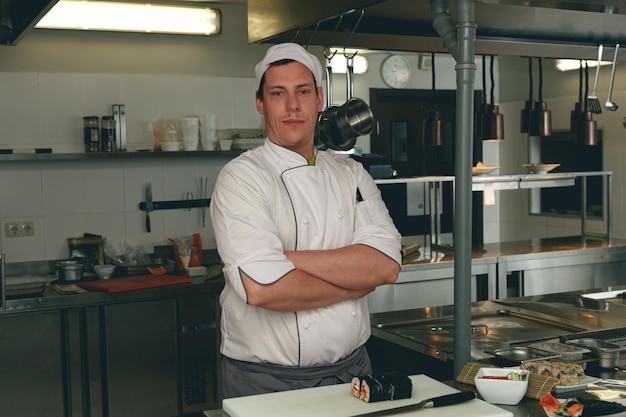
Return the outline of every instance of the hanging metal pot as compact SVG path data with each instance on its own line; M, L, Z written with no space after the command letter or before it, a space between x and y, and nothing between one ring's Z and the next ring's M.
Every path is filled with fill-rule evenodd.
M330 148L335 150L346 151L353 148L359 136L371 134L374 126L374 116L368 104L360 98L352 97L353 85L353 72L352 57L347 57L347 91L348 99L341 107L330 106L321 114L320 119L322 126L317 128L319 129L321 142L325 144Z

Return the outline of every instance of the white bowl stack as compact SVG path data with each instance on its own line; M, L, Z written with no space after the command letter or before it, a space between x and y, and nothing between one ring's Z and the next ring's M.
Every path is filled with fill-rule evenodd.
M179 123L182 135L183 150L188 151L194 151L198 150L199 138L199 118L195 116L190 116L179 119Z
M217 116L214 114L204 114L199 117L200 125L200 139L201 145L203 150L211 151L216 149L217 137Z

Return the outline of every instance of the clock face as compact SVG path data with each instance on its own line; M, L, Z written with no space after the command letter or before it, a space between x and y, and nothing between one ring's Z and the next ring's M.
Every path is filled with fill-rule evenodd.
M411 75L411 68L407 59L399 55L391 55L383 61L381 69L381 74L384 82L389 86L393 88L403 88L408 82Z

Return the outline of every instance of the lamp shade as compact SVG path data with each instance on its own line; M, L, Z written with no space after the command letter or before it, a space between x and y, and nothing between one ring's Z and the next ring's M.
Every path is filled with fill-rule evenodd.
M443 146L443 135L444 125L443 121L440 116L440 112L436 110L431 110L427 124L428 128L427 127L428 134L424 137L430 140L430 146Z
M487 110L483 118L483 141L504 141L504 124L503 115L499 111L499 106L497 105L491 104L487 106Z
M551 119L551 111L547 109L547 104L544 100L540 102L536 103L535 110L532 112L531 129L530 135L541 136L551 136L552 132Z
M593 120L593 116L592 112L588 111L585 114L585 119L581 122L582 132L581 136L583 139L583 144L586 146L594 146L598 145L598 140L597 121Z

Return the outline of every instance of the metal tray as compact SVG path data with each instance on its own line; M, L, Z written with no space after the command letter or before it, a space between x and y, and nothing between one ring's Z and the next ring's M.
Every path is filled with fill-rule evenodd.
M569 340L565 343L586 348L590 350L590 356L598 358L598 365L602 368L612 368L618 365L621 350L626 349L626 347L604 341L591 338L583 338L579 339L575 339Z
M539 349L549 352L553 354L560 354L562 359L566 361L574 361L579 360L583 358L583 354L591 352L586 348L569 344L560 343L544 342L539 342L528 345L532 348Z
M526 346L515 346L506 348L498 349L488 352L498 359L503 359L518 364L528 361L545 360L561 358L561 354L554 354L547 351Z

